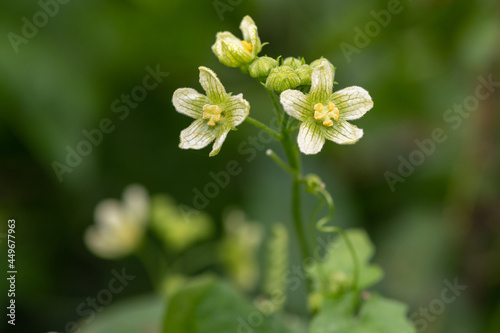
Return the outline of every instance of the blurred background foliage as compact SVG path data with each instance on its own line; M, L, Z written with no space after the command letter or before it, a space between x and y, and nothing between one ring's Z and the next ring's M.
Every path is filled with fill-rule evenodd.
M344 42L355 46L356 26L364 31L366 24L374 19L370 12L387 9L388 1L221 0L230 10L218 13L213 1L148 0L72 1L60 5L57 13L15 52L7 36L10 31L20 35L24 16L32 22L34 14L42 9L36 1L3 1L0 12L0 159L0 218L17 220L17 330L28 332L65 331L65 323L80 320L75 308L108 284L112 270L124 267L137 278L103 311L111 316L124 301L152 293L153 287L140 263L134 256L116 262L95 258L83 244L83 232L93 221L93 209L100 200L110 197L119 198L126 184L142 183L150 193L171 195L177 203L193 207L194 191L213 181L208 172L225 170L230 159L238 162L243 170L204 208L216 223L215 240L223 234L223 213L228 205L242 208L250 219L258 221L268 230L273 222L291 223L289 213L289 178L264 155L265 149L256 145L256 158L238 152L239 145L257 132L246 123L230 134L219 156L210 159L207 151L183 151L177 148L179 133L191 120L175 112L170 100L175 88L190 87L200 90L197 67L201 65L214 69L229 92L244 92L254 118L267 121L272 118L271 104L261 86L235 69L223 67L210 50L218 31L228 30L239 36L239 21L248 13L256 22L262 42L269 42L260 55L303 56L308 63L324 55L336 66L337 89L357 84L369 90L376 107L355 124L365 130L365 137L354 146L326 145L320 155L305 158L305 171L319 173L331 191L338 210L334 222L344 227L364 227L376 245L375 262L385 270L386 277L375 289L409 304L411 314L440 296L444 281L457 279L469 288L428 325L426 332L499 332L500 295L499 96L498 88L454 129L442 119L445 112L474 93L480 76L500 81L500 9L497 0L443 0L401 1L402 11L391 17L391 22L348 60L339 46ZM430 138L434 128L442 128L449 137L392 192L383 173L397 173L400 155L406 159L417 147L414 141ZM115 127L71 173L65 173L60 183L52 167L54 161L64 163L68 146L74 148L84 138L82 131L96 129L103 118L110 118ZM141 84L149 66L170 73L123 121L112 110L111 103ZM294 312L304 311L291 294L287 307ZM2 237L0 246L6 254L6 243ZM5 317L0 326L7 328Z

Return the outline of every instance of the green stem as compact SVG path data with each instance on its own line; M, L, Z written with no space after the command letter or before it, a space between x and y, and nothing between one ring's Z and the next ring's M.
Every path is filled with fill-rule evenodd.
M259 121L253 118L249 117L248 117L244 120L251 124L265 131L270 134L277 140L281 140L281 135L270 128L266 125Z
M282 125L282 138L281 142L285 151L291 170L293 170L292 199L292 215L294 223L294 227L296 232L301 250L302 258L304 260L310 257L309 250L307 244L306 236L304 232L301 209L301 185L302 181L300 160L297 148L291 140L289 134L286 130L286 124L288 121L288 115L286 115Z
M282 114L280 105L276 98L276 96L272 90L266 88L266 90L272 100L275 111L278 118L279 123L281 124L283 120L283 114Z
M273 150L269 149L266 152L267 155L280 167L286 172L290 174L293 178L295 175L295 173L296 171L290 168L290 166L285 163Z
M317 229L323 232L335 232L339 234L343 239L347 246L353 261L354 266L353 273L353 290L356 294L358 293L359 273L359 260L353 245L349 238L343 229L339 227L331 226L325 226L326 223L333 218L335 209L332 197L326 189L320 189L318 193L322 194L329 207L330 211L329 215L323 218L317 222Z
M157 253L154 248L155 247L150 246L151 242L149 238L144 240L140 247L139 247L135 253L137 257L141 262L146 271L155 290L158 291L160 290L160 275L159 271L163 265L163 260L158 260Z

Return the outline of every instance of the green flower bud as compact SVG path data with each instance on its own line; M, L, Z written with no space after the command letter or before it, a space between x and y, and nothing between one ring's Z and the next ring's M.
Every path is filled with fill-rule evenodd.
M300 79L290 66L280 66L280 67L274 68L269 75L267 79L265 84L267 88L272 90L278 94L286 90L295 88L300 85Z
M277 67L279 63L275 59L265 56L264 57L260 57L255 60L250 66L249 68L249 72L250 76L254 78L258 78L262 81L264 81L266 77L270 74L271 70Z
M311 85L311 75L313 70L311 66L309 65L300 65L295 71L300 80L300 85Z
M301 60L296 58L290 57L287 58L283 60L283 65L291 67L294 71L295 70L300 66L303 64Z
M306 191L310 193L314 194L318 193L319 190L325 188L325 184L323 182L320 177L314 174L309 174L304 177L306 184Z

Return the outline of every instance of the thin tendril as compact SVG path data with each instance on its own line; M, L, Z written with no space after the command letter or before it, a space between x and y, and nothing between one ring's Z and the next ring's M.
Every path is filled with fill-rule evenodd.
M322 196L324 201L328 204L329 210L329 215L322 218L316 223L316 228L320 231L325 232L329 232L338 233L343 239L350 253L353 260L354 265L353 276L353 291L358 293L359 273L359 261L356 252L352 243L347 235L343 229L339 227L325 225L333 218L335 210L333 201L331 196L327 190L319 188L318 191Z

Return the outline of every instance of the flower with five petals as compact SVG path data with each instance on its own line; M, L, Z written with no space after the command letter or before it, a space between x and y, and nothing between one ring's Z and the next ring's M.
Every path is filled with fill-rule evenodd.
M311 78L311 89L307 95L297 90L287 90L280 94L280 100L286 112L291 116L301 121L297 140L301 152L305 154L315 154L319 152L327 139L339 144L352 144L358 141L363 135L363 130L349 123L348 120L357 120L373 107L373 102L368 92L360 87L354 86L343 89L332 94L333 82L333 71L328 61L324 61L313 70Z
M192 118L196 119L192 124L181 132L179 147L183 149L201 149L205 147L215 140L212 150L208 156L213 156L217 155L230 130L242 123L248 115L250 107L249 103L244 99L242 94L232 96L226 92L224 87L214 72L208 68L200 66L200 83L206 93L206 96L191 88L179 88L174 92L172 100L174 106L177 111Z

